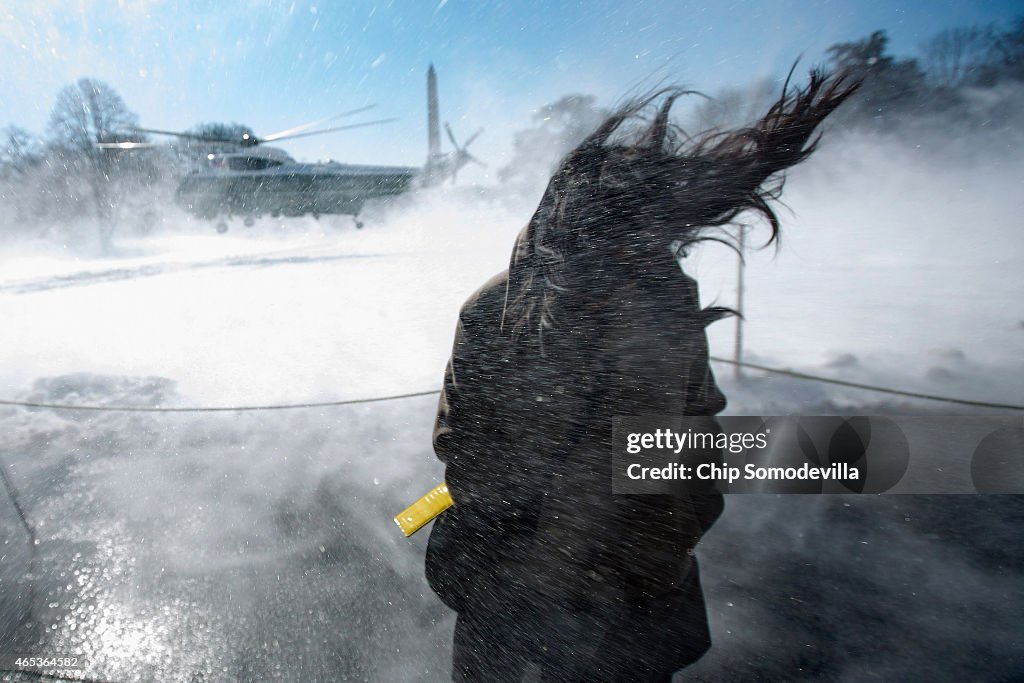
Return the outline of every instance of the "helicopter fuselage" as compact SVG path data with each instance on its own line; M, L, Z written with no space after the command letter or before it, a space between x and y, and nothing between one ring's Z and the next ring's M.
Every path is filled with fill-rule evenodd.
M331 214L358 215L366 201L400 195L410 190L422 169L413 167L362 165L331 163L300 163L270 158L266 155L227 154L217 156L210 165L190 173L182 179L177 191L177 200L185 209L200 217L210 219L225 216L257 217L264 214L290 216Z

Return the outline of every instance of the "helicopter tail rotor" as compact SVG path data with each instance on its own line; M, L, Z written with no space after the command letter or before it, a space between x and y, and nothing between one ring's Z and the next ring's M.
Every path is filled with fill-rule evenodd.
M479 129L474 133L460 146L453 133L449 123L445 122L445 130L450 141L454 149L449 156L450 171L449 171L453 184L456 180L458 171L464 166L470 163L475 163L480 166L486 168L486 164L471 154L467 150L468 146L480 136L483 132L483 128Z

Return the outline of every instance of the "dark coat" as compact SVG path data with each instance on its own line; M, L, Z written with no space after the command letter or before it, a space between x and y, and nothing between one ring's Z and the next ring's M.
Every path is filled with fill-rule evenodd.
M607 608L639 609L636 620L649 613L647 629L688 635L697 647L683 654L665 656L662 669L669 672L700 656L708 645L706 619L692 550L723 509L721 496L611 495L611 419L613 415L714 415L726 406L708 365L705 317L699 307L696 284L668 257L665 263L614 291L590 292L569 312L543 340L513 343L501 326L508 276L505 272L486 283L462 308L434 429L434 451L446 465L446 480L455 504L434 523L428 548L426 570L429 583L447 605L478 620L480 609L493 609L494 595L505 594L515 602L515 591L581 614ZM688 623L665 623L651 611L670 604Z

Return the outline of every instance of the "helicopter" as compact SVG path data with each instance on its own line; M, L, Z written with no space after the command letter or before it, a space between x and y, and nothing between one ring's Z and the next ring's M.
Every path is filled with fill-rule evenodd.
M428 157L423 167L389 166L337 163L299 163L283 150L267 143L386 123L395 119L384 119L317 130L308 130L337 119L368 110L372 105L261 137L246 132L237 137L215 137L202 134L133 127L133 133L165 135L187 140L189 144L209 145L211 149L196 168L182 178L175 193L177 204L202 219L215 220L217 232L226 232L230 218L240 216L248 227L261 215L296 217L309 214L317 218L325 214L351 215L357 229L364 226L358 215L367 201L393 197L415 189L438 184L448 179L454 181L459 170L468 163L484 164L469 153L466 148L484 131L478 130L461 145L457 142L449 124L445 122L445 130L454 150L441 152L436 72L431 64L427 73L428 131ZM111 149L133 149L148 146L150 142L101 142L100 147Z

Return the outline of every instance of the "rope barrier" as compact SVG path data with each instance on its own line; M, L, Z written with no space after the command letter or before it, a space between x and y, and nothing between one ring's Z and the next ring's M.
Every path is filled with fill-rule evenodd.
M159 407L83 405L5 400L0 400L0 406L105 412L180 413L240 412L321 408L391 401L437 394L438 389L409 393L357 399L289 404L278 404L239 406ZM906 397L978 407L1024 411L1024 405L982 401L900 390L782 369L746 362L740 362L710 355L711 361L733 365L800 379Z
M289 404L253 405L247 406L179 407L106 406L98 405L82 405L0 400L0 405L35 408L44 408L58 410L80 410L104 412L186 413L263 411L276 410L307 409L382 402L438 394L438 390L425 391L402 394L357 399Z
M710 360L723 363L760 370L766 372L795 378L895 395L970 406L1012 410L1024 411L1024 405L1020 405L980 401L906 391L825 377L788 370L779 369L751 363L710 356Z

